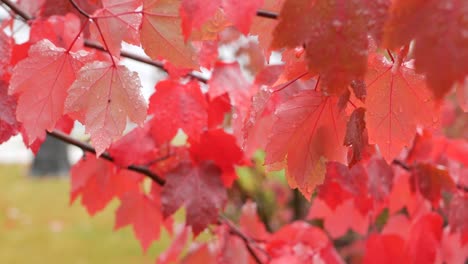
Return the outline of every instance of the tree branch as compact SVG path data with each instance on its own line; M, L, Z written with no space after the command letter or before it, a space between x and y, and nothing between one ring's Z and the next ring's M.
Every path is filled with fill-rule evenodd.
M20 8L14 3L9 0L0 0L2 2L7 6L15 13L22 18L27 21L27 20L31 20L33 17L28 14L28 13L24 11Z
M278 19L279 15L277 13L265 10L258 9L256 14L257 16L270 19Z
M91 18L91 16L79 6L78 6L74 0L69 0L69 1L76 10L82 15L89 19Z
M96 154L96 150L90 145L86 143L80 141L62 132L56 130L51 132L46 132L51 136L62 141L75 146L87 152L91 153ZM149 170L147 167L136 165L131 165L125 168L127 169L142 174L148 177L158 184L162 186L165 184L165 180L158 175ZM99 157L109 161L114 162L114 159L109 153L105 152Z

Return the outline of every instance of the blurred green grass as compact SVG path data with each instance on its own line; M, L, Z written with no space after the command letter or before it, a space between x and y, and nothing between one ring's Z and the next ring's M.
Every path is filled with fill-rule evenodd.
M68 263L72 264L117 263L155 263L156 256L168 246L169 242L165 232L161 240L154 243L145 255L143 253L139 244L133 234L133 230L129 227L113 232L114 220L114 213L119 201L114 200L106 209L91 218L77 200L73 206L69 206L69 183L67 178L54 178L34 179L26 176L27 167L20 165L0 165L0 263L16 264L31 263Z

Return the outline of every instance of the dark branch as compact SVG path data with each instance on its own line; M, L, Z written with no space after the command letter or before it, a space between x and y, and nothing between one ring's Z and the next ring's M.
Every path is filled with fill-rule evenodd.
M62 132L58 131L54 131L52 132L48 132L49 135L62 141L75 146L87 152L91 153L96 154L96 150L92 146L81 141L77 140L66 134ZM137 172L146 176L152 179L153 181L162 186L165 184L165 180L145 167L136 165L129 165L126 169ZM109 153L105 152L99 157L109 161L114 162L114 159Z
M22 18L27 21L28 20L32 19L32 16L31 16L27 13L21 9L14 3L9 0L0 0L2 2L7 6L15 13Z
M265 10L257 10L257 11L256 15L260 17L272 19L278 19L279 15L277 13Z
M69 1L78 12L82 15L89 19L91 18L91 16L79 6L76 4L74 0L69 0Z
M159 61L155 61L145 57L131 53L123 51L119 54L123 57L136 61L149 65L153 66L160 69L164 71L166 71L164 68L163 63ZM95 49L100 51L107 52L106 49L98 44L94 43L90 41L86 40L85 42L85 46L91 48ZM209 80L192 72L188 74L190 77L196 79L201 82L205 83Z

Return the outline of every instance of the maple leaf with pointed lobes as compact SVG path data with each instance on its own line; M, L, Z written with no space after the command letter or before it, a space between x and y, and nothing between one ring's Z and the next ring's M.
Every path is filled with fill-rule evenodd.
M19 95L16 117L18 121L22 122L30 144L37 139L44 139L46 130L51 131L54 129L57 122L63 115L65 104L64 104L69 88L76 78L76 73L84 64L88 59L87 54L82 52L75 53L66 51L65 49L57 47L48 40L45 39L32 46L29 51L28 57L17 64L13 70L13 74L10 82L9 93Z
M207 127L208 118L207 107L207 103L205 97L201 91L198 82L193 81L183 84L173 80L165 80L157 83L155 88L156 92L151 96L150 100L148 113L154 115L151 120L152 126L151 130L154 138L159 142L170 141L176 134L180 127L188 137L198 140L201 134Z
M65 103L67 112L87 127L85 131L91 135L91 141L96 150L97 156L101 155L112 142L121 137L127 122L127 117L136 124L141 125L145 120L147 107L141 92L141 85L137 73L131 72L124 66L117 66L107 62L96 61L88 64L81 68L78 73L77 80L73 83L68 92L68 96Z
M129 192L121 197L121 203L116 212L116 220L114 229L117 230L128 225L132 225L135 236L139 240L144 252L147 250L153 241L159 239L161 231L161 226L165 225L167 229L169 225L166 223L161 213L161 205L158 197L153 195L151 196L138 192Z
M179 11L180 1L176 0L143 0L143 15L140 33L141 43L145 51L151 58L156 59L160 57L168 60L175 65L180 67L197 68L197 56L194 49L189 42L186 43L182 35L182 30L180 26L180 22Z
M99 41L102 45L106 47L112 56L118 57L120 56L121 44L123 40L131 44L139 46L140 42L139 37L139 27L141 23L141 14L134 11L141 5L141 0L134 0L130 1L126 0L102 0L103 8L95 11L93 15L93 22L95 23L90 24L90 31L93 38Z
M330 94L341 95L353 80L363 80L367 67L367 56L369 43L368 38L369 34L378 40L380 39L381 29L385 21L390 0L379 1L367 0L352 1L344 0L333 1L329 0L319 0L315 1L307 0L288 0L284 4L280 14L280 21L274 32L272 47L276 49L285 47L292 48L305 45L306 57L310 71L321 75L321 88ZM308 25L307 28L301 25Z
M404 45L409 45L411 40L414 40L414 47L415 67L418 72L426 74L428 86L439 100L451 90L453 84L458 81L463 81L468 74L468 2L464 0L429 0L425 1L413 0L396 0L392 5L389 18L385 26L383 42L384 46L392 49L396 49Z
M338 109L337 104L338 98L325 96L319 92L311 90L307 90L299 93L278 105L275 112L275 118L265 151L266 151L265 163L270 170L285 168L290 187L299 189L307 199L310 199L312 192L317 185L323 182L325 171L325 160L336 161L344 161L346 149L342 144L345 130L346 120L342 113Z
M383 156L387 161L391 160L399 154L404 146L408 146L413 137L417 127L422 126L422 127L432 129L438 126L439 121L438 112L432 99L430 92L426 89L424 77L415 73L413 69L409 68L407 64L401 62L404 59L399 56L394 63L388 61L380 55L374 54L370 58L369 64L370 66L365 79L368 87L365 105L367 110L366 119L366 124L370 142L378 145Z
M191 226L195 237L209 225L217 222L218 212L223 208L227 198L227 194L221 180L221 171L214 163L204 162L197 165L186 163L182 163L173 170L168 172L166 176L166 183L163 188L161 198L163 215L167 217L176 212L181 206L185 206L187 214L186 220L187 224Z
M15 115L17 104L17 98L7 93L8 88L8 84L0 79L0 144L8 140L12 136L16 135L20 128L20 124L16 119Z

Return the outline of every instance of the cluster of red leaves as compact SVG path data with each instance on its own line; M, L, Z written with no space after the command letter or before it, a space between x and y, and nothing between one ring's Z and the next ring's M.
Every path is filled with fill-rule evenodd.
M11 9L12 17L1 24L0 41L0 143L20 132L27 146L37 151L47 132L57 129L69 133L76 119L85 126L97 155L87 155L72 168L71 202L78 197L91 215L101 210L115 197L122 202L116 213L116 229L131 224L145 251L159 237L161 226L173 233L172 215L181 207L185 207L186 223L196 236L211 224L219 224L213 231L218 240L193 247L180 263L320 263L342 263L346 260L368 263L462 263L468 256L468 143L464 140L450 140L440 135L440 104L456 85L460 107L466 111L468 60L468 2L463 0L355 0L250 0L108 0L42 1L20 0L17 6L9 1L1 1ZM274 232L267 232L256 215L254 204L245 204L240 221L240 230L219 216L228 200L227 192L236 179L236 166L249 165L253 152L259 148L266 150L265 165L267 170L284 170L290 187L299 189L306 199L314 199L307 219L322 219L322 229L307 222L293 222ZM148 105L142 95L139 75L120 63L122 42L140 46L152 60L164 60L160 64L168 74L167 79L157 83ZM242 35L258 36L258 42L249 40L234 55L250 58L245 67L254 81L244 76L240 63L218 61L218 47L235 42ZM189 235L185 226L174 238L174 244L158 260L159 264L176 261ZM14 12L28 22L30 29L29 41L19 44L10 32L15 32ZM356 236L349 248L335 248L333 241L350 233ZM149 187L133 167L144 168L157 178ZM266 65L272 51L281 51L284 65ZM211 71L211 79L195 78L191 71L202 67ZM184 143L174 145L173 140L181 130L187 137ZM128 120L139 126L123 136ZM100 44L104 53L95 48L91 42ZM258 12L261 7L278 13ZM110 161L96 158L106 154Z

